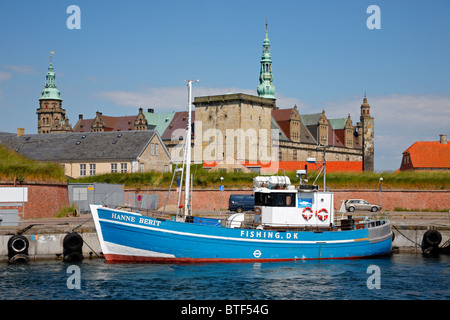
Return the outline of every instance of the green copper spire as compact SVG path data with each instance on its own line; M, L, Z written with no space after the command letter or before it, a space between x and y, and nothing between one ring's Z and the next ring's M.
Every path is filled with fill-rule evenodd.
M275 87L273 84L272 62L270 50L270 43L268 35L268 29L267 27L268 25L266 21L266 29L265 36L263 44L263 51L261 59L261 64L260 77L259 79L260 83L257 88L258 95L265 98L276 99L274 95L275 93Z
M60 92L57 88L55 80L55 74L53 70L52 60L52 56L50 56L50 64L48 68L48 71L46 75L46 81L44 91L43 89L41 97L39 100L47 99L50 100L62 100L60 97Z

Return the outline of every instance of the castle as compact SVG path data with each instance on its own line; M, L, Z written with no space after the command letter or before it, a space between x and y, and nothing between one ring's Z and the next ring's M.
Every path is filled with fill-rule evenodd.
M374 171L374 119L370 113L370 106L365 95L360 110L360 120L354 125L351 116L335 119L328 119L324 111L312 114L302 114L298 106L280 109L276 104L275 87L273 83L272 60L267 24L266 28L260 65L259 85L257 87L257 96L242 93L195 97L193 103L196 109L192 113L193 138L191 147L193 151L193 162L204 162L204 168L212 169L221 167L235 170L248 169L258 171L276 161L284 163L281 167L287 169L299 169L306 159L313 157L320 161L326 160L328 169L351 171ZM145 130L156 129L173 156L175 148L180 148L180 142L188 121L187 112L155 113L153 109L149 109L145 113L141 107L136 116L118 117L105 116L99 111L93 119L84 119L82 115L72 129L62 107L62 99L56 86L52 63L50 62L45 85L40 101L40 107L37 111L38 117L38 133L69 132L91 132ZM326 159L323 159L323 146L326 146Z

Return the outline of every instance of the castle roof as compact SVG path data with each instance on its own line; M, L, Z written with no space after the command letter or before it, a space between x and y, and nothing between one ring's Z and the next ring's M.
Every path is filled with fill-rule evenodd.
M104 131L127 131L134 130L134 121L136 120L136 116L119 116L117 117L101 115L101 119L103 120L104 124ZM73 130L75 132L90 132L93 124L96 118L92 119L79 119Z
M176 112L167 128L161 136L162 140L167 140L176 139L182 136L184 137L186 131L185 130L187 127L188 111L182 111L180 112ZM193 125L195 120L195 111L191 112L192 117L191 121L191 125ZM192 133L195 134L195 128L193 128Z
M57 88L55 80L56 77L53 68L52 62L50 59L50 62L46 76L46 80L44 89L39 100L62 100L60 96L60 92Z
M176 113L176 112L161 113L145 112L144 113L145 117L147 120L149 129L153 129L157 131L162 136L170 124Z

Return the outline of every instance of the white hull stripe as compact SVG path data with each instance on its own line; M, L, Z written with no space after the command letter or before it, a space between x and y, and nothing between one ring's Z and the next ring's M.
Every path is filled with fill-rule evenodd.
M103 243L105 247L104 254L109 254L128 255L132 256L151 257L175 258L175 255L156 252L154 251L139 249L121 245L105 241Z
M262 239L244 238L246 237L239 238L219 236L198 234L164 229L156 228L148 226L137 225L119 221L114 221L106 219L99 219L99 221L112 223L115 224L138 228L145 229L158 232L174 234L191 237L203 238L212 239L232 241L247 242L277 243L296 244L322 244L347 243L351 243L357 241L362 241L369 240L368 238L358 239L333 240L323 241L307 241L285 240L274 240Z

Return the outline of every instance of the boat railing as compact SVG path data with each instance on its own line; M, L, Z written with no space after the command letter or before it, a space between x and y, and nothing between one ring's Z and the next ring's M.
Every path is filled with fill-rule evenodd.
M282 231L312 231L316 232L331 231L341 231L363 229L367 229L380 226L386 224L387 220L382 219L378 220L348 219L342 219L338 220L335 220L333 224L329 226L305 225L285 224L275 223L277 224L264 223L262 226L260 223L248 222L249 221L242 222L240 228L261 229L265 230ZM223 222L223 226L226 227L226 221L224 218Z
M172 219L170 218L174 215L167 212L160 211L152 209L143 208L128 206L121 205L114 208L116 209L139 213L145 216L155 218Z

